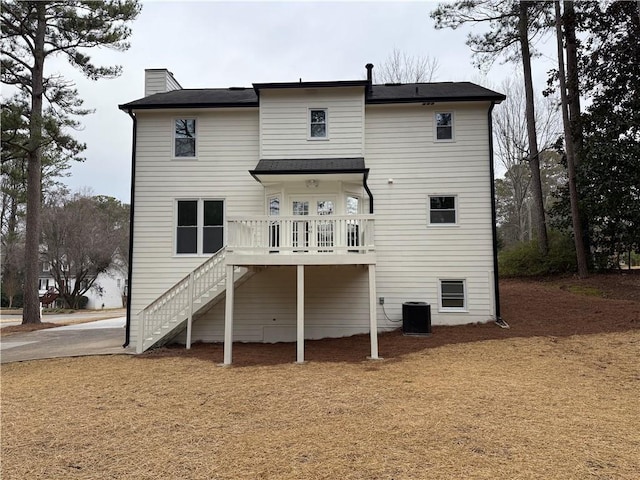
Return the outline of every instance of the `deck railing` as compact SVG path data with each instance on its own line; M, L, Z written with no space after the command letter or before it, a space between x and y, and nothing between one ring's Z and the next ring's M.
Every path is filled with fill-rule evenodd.
M228 219L228 244L227 248L229 252L254 254L269 253L312 254L329 254L364 253L374 251L374 215L349 215L301 216L271 216L233 217Z

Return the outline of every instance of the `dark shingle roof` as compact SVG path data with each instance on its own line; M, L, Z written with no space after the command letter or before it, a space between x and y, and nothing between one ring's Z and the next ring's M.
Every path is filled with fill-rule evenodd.
M506 97L501 94L469 82L441 82L435 83L397 84L373 85L371 91L366 100L368 104L385 103L410 103L456 101L503 101Z
M119 106L121 110L138 109L242 107L259 107L258 91L262 88L299 88L303 86L308 88L313 82L306 83L256 84L257 89L240 87L204 89L184 89L151 95ZM366 93L366 104L372 104L473 101L503 101L506 97L501 94L469 82L445 82L441 83L432 83L372 85L371 90ZM321 83L325 86L345 86L341 84L351 84L365 88L367 82L361 81L351 82L315 82Z
M356 157L354 158L330 158L308 159L261 159L254 170L249 171L252 175L277 174L304 174L308 173L319 174L342 173L363 173L367 170L365 167L365 162L363 157Z
M236 87L231 88L193 89L184 89L155 94L119 106L121 110L136 109L184 108L227 107L258 107L258 97L256 93L252 88Z

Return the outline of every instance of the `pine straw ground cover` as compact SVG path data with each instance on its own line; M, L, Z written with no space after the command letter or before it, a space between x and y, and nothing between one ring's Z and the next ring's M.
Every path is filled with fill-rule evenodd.
M449 329L435 329L432 337L415 339L387 334L381 344L382 362L369 362L322 353L322 343L311 344L312 361L304 365L291 364L293 350L273 346L239 348L245 366L223 369L204 346L184 355L170 349L138 357L92 357L16 363L2 366L2 479L13 479L439 479L498 478L521 479L637 479L640 468L640 381L638 303L578 296L558 288L513 282L505 284L505 314L512 330L483 327L460 329L462 339L474 331L480 339L499 331L502 338L437 346L432 340L452 334ZM534 334L542 329L545 308L549 312L548 329L561 321L581 335L572 335L569 327L537 336L524 336L530 323ZM260 359L282 350L288 360L261 364ZM410 340L406 352L399 351L404 339ZM584 315L584 333L576 319ZM249 358L249 348L259 353Z

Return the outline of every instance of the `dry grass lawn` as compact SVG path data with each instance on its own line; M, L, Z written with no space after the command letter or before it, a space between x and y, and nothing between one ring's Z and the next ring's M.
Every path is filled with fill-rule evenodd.
M621 332L565 337L512 338L428 348L391 362L312 362L305 365L287 364L223 368L197 357L92 357L19 363L2 365L2 480L22 479L495 479L637 479L640 471L640 329Z

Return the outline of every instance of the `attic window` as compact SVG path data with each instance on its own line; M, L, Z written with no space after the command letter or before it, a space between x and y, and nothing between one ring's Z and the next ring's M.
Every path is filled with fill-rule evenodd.
M196 157L196 119L191 118L175 119L174 136L174 156L182 158L192 158Z
M327 120L328 114L327 109L309 109L309 139L324 139L328 138L328 125Z

